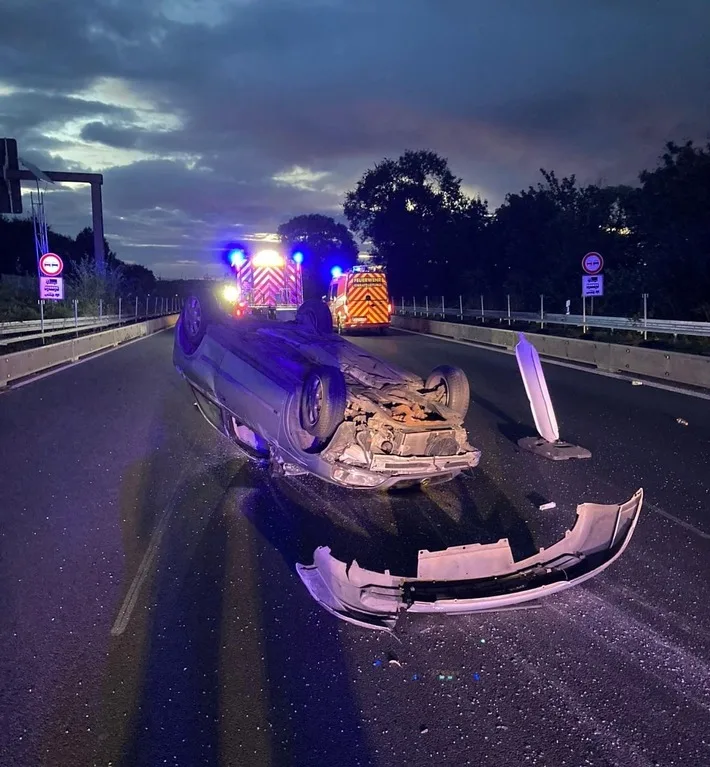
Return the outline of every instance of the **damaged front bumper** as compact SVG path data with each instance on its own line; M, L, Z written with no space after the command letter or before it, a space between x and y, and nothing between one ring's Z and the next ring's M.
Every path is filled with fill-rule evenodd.
M346 621L368 628L392 631L401 610L419 613L471 613L503 609L559 592L586 581L601 572L622 554L632 537L643 504L643 490L638 490L629 501L620 505L583 504L578 506L575 524L560 541L528 558L515 563L507 538L496 543L464 545L434 552L424 550L419 553L417 578L410 578L364 570L355 561L349 566L331 556L329 547L319 547L315 552L313 566L297 565L297 571L313 598L332 614Z

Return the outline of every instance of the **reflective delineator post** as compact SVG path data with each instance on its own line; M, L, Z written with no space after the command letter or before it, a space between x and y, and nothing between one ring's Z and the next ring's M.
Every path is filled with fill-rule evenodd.
M511 312L511 300L510 295L507 295L507 312L508 318L507 316L509 326L510 326L512 321Z
M460 295L459 298L459 318L462 322L464 317L463 312L463 308L462 295Z
M149 314L149 300L150 296L149 293L146 297L146 301L145 314L146 318Z
M544 296L542 293L540 296L540 321L541 329L544 328Z
M583 294L582 298L583 302L583 334L586 334L587 330L586 323L586 298Z
M74 320L75 328L78 328L78 301L79 300L75 299L73 300Z
M103 317L103 299L99 298L99 320L101 321Z
M427 318L429 315L429 307L428 296L425 296L425 312Z
M122 299L120 296L118 299L118 321L119 325L121 324L122 306Z
M44 300L40 298L39 304L40 302L40 327L41 335L44 336Z
M405 311L405 300L403 296L401 299L402 314L404 315Z
M138 316L138 296L136 296L135 301L135 317L137 320Z
M483 295L480 296L481 310L481 316L482 322L485 322L484 300L485 299Z
M413 315L416 316L416 297L413 297Z
M443 295L442 298L442 319L445 319L446 315L445 306L445 300Z

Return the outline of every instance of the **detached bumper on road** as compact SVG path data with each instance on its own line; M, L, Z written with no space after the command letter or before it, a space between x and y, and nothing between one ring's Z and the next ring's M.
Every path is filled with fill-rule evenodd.
M392 631L400 611L423 613L470 613L495 610L520 604L562 591L590 579L605 569L623 553L633 534L643 504L643 490L638 490L629 501L620 505L583 504L578 506L575 524L560 541L528 558L515 563L507 538L492 544L469 544L435 552L423 551L419 553L417 578L409 578L364 570L355 561L349 566L331 556L329 547L319 547L315 552L313 566L297 565L297 571L313 598L336 617L367 628Z

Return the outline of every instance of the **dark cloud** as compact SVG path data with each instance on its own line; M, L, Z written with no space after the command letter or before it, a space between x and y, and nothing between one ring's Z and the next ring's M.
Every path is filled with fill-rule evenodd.
M496 205L506 193L536 182L540 166L586 180L633 181L639 170L653 163L668 138L705 138L710 127L710 4L705 0L545 0L482 4L464 0L199 0L168 0L150 5L133 0L4 0L0 32L0 133L18 137L22 156L65 168L83 166L105 173L106 228L125 257L169 266L168 253L187 253L183 260L208 262L225 231L271 230L291 215L303 212L333 212L347 189L372 163L410 148L430 148L447 156L456 174ZM54 192L47 198L50 220L72 233L87 223L87 192Z

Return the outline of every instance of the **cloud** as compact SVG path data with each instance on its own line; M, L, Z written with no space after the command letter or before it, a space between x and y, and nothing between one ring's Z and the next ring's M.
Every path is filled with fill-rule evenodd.
M540 166L591 181L632 182L639 170L652 164L668 138L705 138L710 122L707 76L710 52L703 35L710 26L710 4L705 0L615 0L546 0L480 4L464 0L357 0L167 0L149 5L132 0L5 0L0 28L0 134L18 137L21 155L47 169L80 168L103 172L106 230L120 255L170 272L169 252L197 264L173 264L175 271L202 269L229 233L268 232L292 215L308 212L338 213L344 192L375 162L408 149L429 148L444 154L466 186L498 205L504 195L538 181ZM47 198L48 217L56 228L73 234L89 222L87 190L54 190Z

